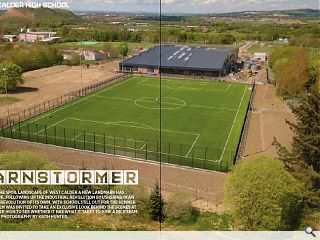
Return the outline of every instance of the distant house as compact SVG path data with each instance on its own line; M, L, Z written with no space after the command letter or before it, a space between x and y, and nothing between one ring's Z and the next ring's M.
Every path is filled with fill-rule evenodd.
M96 61L107 60L110 56L111 55L107 52L103 51L90 50L78 49L62 49L64 50L60 50L63 52L63 56L64 60L71 60L74 53L77 53L78 55L82 55L86 61Z
M83 54L86 61L98 61L105 60L109 58L109 53L102 51L89 50L85 50L84 52L83 50Z
M279 38L278 41L280 43L288 44L289 42L290 41L286 38Z
M261 61L265 61L263 62L267 61L267 57L268 59L267 54L268 53L259 52L258 52L254 53L253 61L254 60Z
M63 58L64 60L68 60L68 61L72 59L72 54L77 53L77 51L75 50L62 49L60 50L63 54Z
M4 35L3 38L5 41L14 42L18 40L17 35Z
M27 32L19 34L18 37L19 41L32 42L38 41L47 42L55 41L61 38L59 37L55 37L56 33L57 32L33 32L28 29Z

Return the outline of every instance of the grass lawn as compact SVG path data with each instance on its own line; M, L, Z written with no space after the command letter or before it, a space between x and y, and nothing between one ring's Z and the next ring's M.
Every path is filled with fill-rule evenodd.
M278 47L280 47L287 46L287 45L279 43L266 43L264 44L266 45L262 46L258 44L255 44L248 49L248 51L252 54L256 52L267 52L265 53L269 54L273 51L272 50Z
M162 80L162 100L161 133L160 129L160 94L159 79L150 77L132 77L128 79L113 85L47 112L13 127L4 131L7 137L21 138L27 140L101 152L157 161L161 160L164 162L213 170L220 170L224 171L231 168L238 144L251 92L251 85L164 78Z
M8 97L8 100L5 96L1 96L0 99L0 106L8 104L13 104L19 101L21 101L20 99L13 97Z

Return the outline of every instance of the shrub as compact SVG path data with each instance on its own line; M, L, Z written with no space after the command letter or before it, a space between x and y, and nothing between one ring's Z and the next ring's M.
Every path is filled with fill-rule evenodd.
M245 161L235 167L225 186L225 194L226 202L231 206L232 222L233 227L238 230L252 230L256 231L267 230L290 230L295 228L299 223L301 204L301 190L300 185L296 179L288 172L284 168L284 164L279 160L271 159L264 156L256 156Z
M166 202L165 215L169 220L179 221L183 222L187 222L191 220L192 216L192 212L193 210L190 199L186 196L184 194L178 193L169 197L168 201Z

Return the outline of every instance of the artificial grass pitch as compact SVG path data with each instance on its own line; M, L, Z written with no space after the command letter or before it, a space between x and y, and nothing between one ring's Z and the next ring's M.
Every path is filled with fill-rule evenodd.
M133 157L176 164L200 168L225 171L231 168L239 141L252 89L252 85L226 83L198 80L190 80L166 78L162 78L160 99L160 78L146 77L132 77L49 111L5 130L5 136L51 144ZM161 134L160 131L160 102L162 103L161 122Z

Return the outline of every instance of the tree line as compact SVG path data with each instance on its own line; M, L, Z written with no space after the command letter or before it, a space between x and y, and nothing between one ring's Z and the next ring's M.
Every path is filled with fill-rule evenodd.
M23 72L28 71L34 70L51 66L56 64L60 64L63 60L63 56L56 47L45 44L40 43L36 43L31 45L25 44L7 44L0 46L1 51L0 56L0 61L10 61L21 67Z
M269 64L275 74L276 88L279 95L285 98L302 97L309 89L316 87L320 80L319 77L319 61L311 61L308 53L306 48L297 47L289 46L277 48L272 51L270 55Z
M61 37L61 40L65 42L86 41L92 40L102 42L131 42L138 43L142 42L159 43L160 31L138 31L134 32L125 30L116 30L94 29L76 29L66 26L64 26L58 30L57 34ZM232 34L220 33L210 33L194 32L190 30L182 30L171 29L162 31L162 41L169 43L196 43L219 44L231 44L235 42L236 38Z

